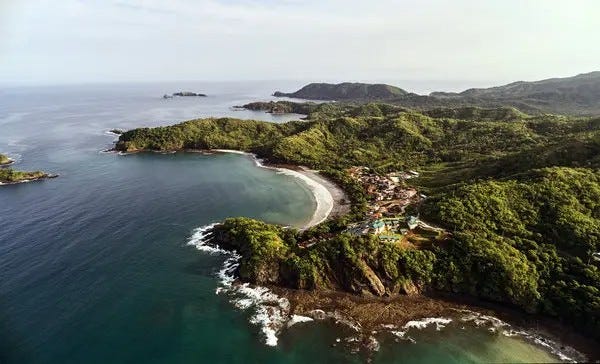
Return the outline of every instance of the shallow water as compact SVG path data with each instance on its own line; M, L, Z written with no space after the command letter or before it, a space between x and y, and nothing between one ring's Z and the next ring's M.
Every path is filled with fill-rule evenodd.
M274 89L294 89L297 84L242 83L176 84L115 85L4 89L0 94L0 151L17 159L16 169L40 169L61 175L58 179L0 188L0 363L82 363L309 362L358 362L365 360L340 345L332 347L338 338L352 332L329 323L301 323L283 331L276 347L268 347L260 327L249 323L254 311L236 308L228 294L214 294L220 284L217 275L227 257L198 250L187 243L195 228L233 216L249 216L280 224L300 226L310 220L316 203L309 188L298 179L256 166L249 157L229 154L143 154L124 156L99 151L110 146L114 136L105 133L108 129L163 125L196 117L231 116L281 122L298 116L279 116L256 112L230 110L231 106L251 101L268 99ZM544 360L555 358L522 340L489 334L485 329L464 330L449 327L441 331L426 329L416 334L416 345L382 338L381 350L372 357L377 362L446 362ZM182 89L207 93L208 98L180 98L164 100L159 96Z

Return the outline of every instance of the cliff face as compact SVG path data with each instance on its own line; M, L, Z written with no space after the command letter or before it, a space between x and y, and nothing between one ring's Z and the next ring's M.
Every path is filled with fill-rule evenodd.
M213 230L213 243L224 249L236 251L241 256L238 276L243 281L261 285L275 285L297 289L313 289L340 290L361 295L388 296L417 293L430 283L433 267L434 255L429 252L403 249L394 244L388 244L366 238L341 235L326 239L309 248L300 248L297 244L297 239L302 239L301 234L289 229L285 229L258 221L244 218L228 219Z

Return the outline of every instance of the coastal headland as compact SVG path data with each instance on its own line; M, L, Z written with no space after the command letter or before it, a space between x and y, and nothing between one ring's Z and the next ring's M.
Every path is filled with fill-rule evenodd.
M46 179L58 177L58 175L49 174L44 172L38 171L29 172L21 171L17 171L9 167L15 162L13 160L4 155L0 154L0 186L5 185L11 185L30 182L38 181Z
M168 127L134 129L121 135L114 149L125 153L145 151L165 152L191 150L236 150L254 154L271 165L303 165L316 170L343 189L349 205L345 214L322 222L300 232L246 218L227 219L205 233L210 244L239 254L233 274L241 282L261 286L286 288L314 294L338 292L385 301L392 298L425 296L446 292L514 308L524 315L542 315L595 340L598 332L595 311L600 299L595 289L600 281L597 264L592 254L596 249L598 216L592 201L600 201L598 124L591 118L569 118L552 115L532 116L510 109L481 109L465 108L417 112L386 104L369 103L360 105L326 104L317 106L304 120L279 124L226 118L194 120ZM556 225L560 214L560 232L546 227Z

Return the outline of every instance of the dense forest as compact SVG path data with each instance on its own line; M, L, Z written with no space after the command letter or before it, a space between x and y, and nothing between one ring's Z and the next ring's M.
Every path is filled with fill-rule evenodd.
M307 120L279 124L223 118L194 120L168 127L132 130L122 134L115 148L124 151L228 148L253 152L273 162L301 164L320 169L344 187L352 201L352 213L300 233L249 219L230 219L214 231L219 243L239 251L243 256L239 277L250 282L277 284L298 288L341 289L360 294L389 295L419 291L439 290L467 294L517 307L529 313L540 313L559 318L600 339L600 281L599 262L594 254L600 250L600 118L570 117L555 115L528 115L512 108L485 109L469 107L418 112L387 104L342 105L320 104L310 111ZM368 166L381 173L394 170L417 169L422 175L410 182L429 196L419 208L422 218L448 228L452 237L438 244L415 249L341 233L346 224L362 216L367 195L347 176L346 168L355 165ZM308 248L299 248L297 242L313 239L320 242Z
M532 82L520 81L501 86L486 88L472 88L459 93L447 92L433 92L428 95L421 95L403 90L394 86L382 84L348 83L333 84L319 83L308 84L295 92L288 93L277 91L273 96L288 97L312 100L352 101L361 103L378 101L421 110L426 110L438 107L450 108L471 106L486 107L515 107L525 112L538 114L549 113L555 113L586 116L600 115L600 72L591 72L570 77L546 79Z

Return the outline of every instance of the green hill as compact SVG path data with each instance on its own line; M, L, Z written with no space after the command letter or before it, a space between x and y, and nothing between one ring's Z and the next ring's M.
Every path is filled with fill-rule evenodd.
M308 289L340 289L358 294L389 295L419 291L446 291L465 294L558 318L597 339L600 332L600 269L594 254L600 248L600 118L528 115L509 108L475 108L441 109L422 113L387 104L376 103L353 105L328 103L316 106L309 111L307 120L279 124L226 118L193 120L167 127L135 129L121 135L115 149L124 151L204 149L221 148L245 150L273 162L301 164L322 170L345 189L352 203L352 213L301 233L248 219L230 219L214 231L220 244L241 253L240 278L245 281ZM421 176L408 181L429 197L423 204L411 207L428 220L445 227L451 234L451 238L415 249L392 243L342 233L349 223L364 218L367 196L361 186L348 177L346 167L368 166L378 173L415 168ZM299 248L297 242L318 242L309 248Z
M397 87L381 84L347 83L336 84L314 83L305 86L299 90L291 93L275 92L275 96L317 100L329 100L353 102L363 102L382 101L396 105L420 110L465 108L474 107L493 109L504 107L515 108L524 113L533 114L542 114L547 113L586 116L600 115L600 72L592 72L571 77L546 79L541 81L527 82L521 81L502 86L471 89L459 93L445 92L433 92L426 96L408 92ZM439 117L454 117L450 115L431 114L435 111L428 112L429 115Z
M458 93L433 93L429 96L434 97L459 100L472 99L481 102L491 101L507 105L516 105L523 104L546 112L566 114L595 115L600 115L600 71L564 78L555 78L531 82L520 81L497 87L471 89Z
M348 83L333 84L323 83L312 83L303 87L298 91L290 93L286 93L278 91L274 93L274 96L316 100L382 100L394 98L399 96L406 95L406 91L394 86L382 84Z

